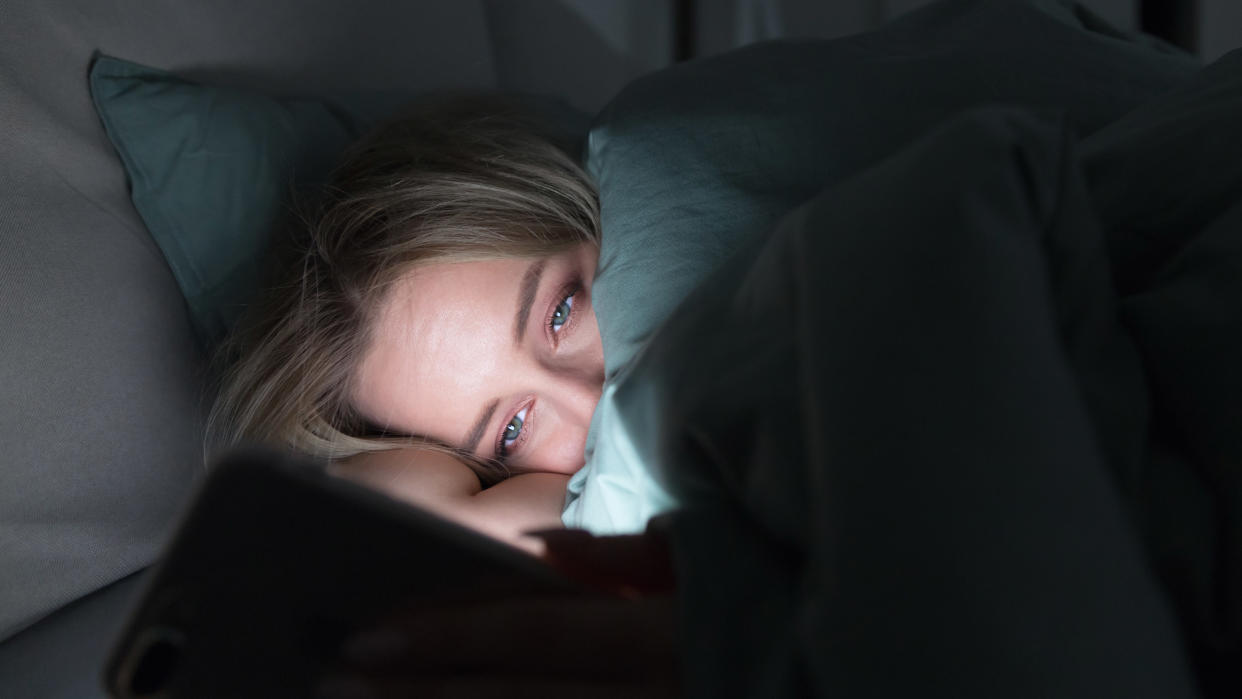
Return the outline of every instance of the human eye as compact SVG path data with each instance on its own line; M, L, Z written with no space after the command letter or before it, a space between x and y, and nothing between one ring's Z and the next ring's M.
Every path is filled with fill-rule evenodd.
M518 442L522 435L525 422L529 407L528 405L517 412L502 430L497 443L496 452L497 456L501 458L505 457L513 446Z
M577 291L573 290L564 297L554 308L548 323L549 329L554 333L559 333L563 327L569 320L572 311L574 299Z

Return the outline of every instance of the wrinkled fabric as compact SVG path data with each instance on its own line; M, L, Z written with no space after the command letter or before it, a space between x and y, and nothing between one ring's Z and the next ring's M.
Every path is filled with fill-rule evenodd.
M961 110L994 102L1063 111L1075 134L1088 135L1184 82L1199 67L1193 58L1143 37L1119 32L1074 3L1057 0L949 0L927 6L873 32L836 40L765 43L660 71L628 86L597 118L589 136L586 165L599 184L603 236L599 266L592 291L602 339L609 387L620 383L620 375L692 289L749 242L767 235L782 216L820 191L887 157ZM670 498L633 458L648 440L607 396L599 405L588 436L585 467L570 481L562 520L568 525L606 534L639 530ZM1127 435L1145 425L1146 402L1091 389L1103 399L1091 405L1095 419L1108 424L1104 445L1117 469L1134 472L1142 449ZM1124 375L1136 365L1134 357L1124 360L1115 373ZM1116 381L1102 366L1097 383ZM1084 309L1087 317L1109 309Z
M1176 617L1154 573L1105 455L1085 386L1097 363L1079 359L1095 352L1128 358L1135 349L1119 334L1116 313L1080 323L1081 309L1114 302L1100 238L1064 121L996 108L958 117L909 149L821 195L789 215L756 251L738 256L688 298L643 354L627 383L661 385L660 458L648 465L681 503L669 527L682 570L691 696L924 696L1193 697L1198 693ZM1141 398L1146 388L1141 371L1110 380L1110 386ZM1109 351L1096 345L1102 335L1118 341Z
M738 73L733 96L712 92L708 61L682 68L704 92L655 77L619 98L591 135L605 221L605 252L596 291L605 350L609 379L593 428L587 465L570 487L566 524L635 531L656 511L673 543L685 618L688 689L694 697L904 696L1233 697L1242 692L1242 373L1242 138L1242 52L1196 73L1154 70L1144 60L1088 61L1033 81L1046 88L1062 80L1086 90L1028 100L983 89L951 105L905 93L918 127L886 113L856 123L841 161L829 158L835 122L823 118L820 140L786 140L802 124L798 92L758 87ZM921 22L1012 12L1061 49L1074 44L1047 17L1083 17L1067 3L941 2L912 17ZM687 116L658 107L678 86L708 106ZM1083 22L1113 47L1142 44ZM690 263L664 253L685 248L704 253ZM962 86L927 77L928 93ZM775 105L781 129L755 115Z

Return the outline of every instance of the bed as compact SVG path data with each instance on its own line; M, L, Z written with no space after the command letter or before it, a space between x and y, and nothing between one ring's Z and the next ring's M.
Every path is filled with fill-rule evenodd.
M713 642L693 646L690 681L698 696L884 695L916 688L954 696L1006 694L1236 696L1239 659L1239 417L1238 172L1236 53L1207 68L1169 44L1115 30L1066 2L946 1L864 38L761 46L652 75L612 95L649 67L614 63L600 82L531 61L518 33L506 33L503 3L369 4L211 4L166 0L138 19L124 3L7 4L0 70L4 123L2 191L6 461L0 476L0 694L20 696L98 696L98 666L143 568L151 562L198 479L203 351L177 281L130 199L129 181L85 90L93 52L101 50L207 82L272 94L458 86L503 87L560 94L590 112L607 102L585 146L605 204L601 318L611 383L591 446L598 458L574 480L566 522L603 531L629 531L676 505L673 531L684 566L712 580L688 578L687 627ZM641 272L671 283L640 319L627 314ZM617 511L599 473L610 449L626 512ZM947 91L919 70L971 68ZM816 92L832 66L872 66ZM850 109L864 95L887 95L887 110ZM691 246L671 254L641 237L644 233ZM894 89L903 81L929 89L922 101ZM928 24L946 28L943 45L926 43ZM993 64L943 46L988 51ZM565 55L598 50L566 38ZM997 22L1036 42L1009 42ZM879 91L867 80L888 74L896 81ZM669 275L665 260L692 260ZM413 86L403 65L422 66Z

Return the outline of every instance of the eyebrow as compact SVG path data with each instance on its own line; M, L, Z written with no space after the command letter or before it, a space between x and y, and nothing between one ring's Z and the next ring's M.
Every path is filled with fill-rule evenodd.
M534 262L528 267L523 277L519 291L513 331L513 340L515 345L520 344L530 313L544 268L546 262L542 259Z
M525 271L519 289L513 331L513 341L515 345L520 344L534 301L545 264L545 260L535 260ZM482 409L463 443L470 452L475 452L486 428L499 404L499 399L493 401Z
M468 452L473 453L477 450L478 444L488 423L492 417L499 404L499 399L493 401L483 409L463 442Z

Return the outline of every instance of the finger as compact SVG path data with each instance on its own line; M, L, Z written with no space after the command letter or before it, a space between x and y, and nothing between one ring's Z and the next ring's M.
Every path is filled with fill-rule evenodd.
M378 679L357 675L335 675L324 678L318 685L316 695L320 699L391 699L416 697L420 699L672 699L680 695L678 684L674 681L619 683L562 680L551 678L535 679L498 675L463 676L440 681L431 681L411 679Z
M520 670L533 663L566 671L602 672L613 675L649 665L666 666L668 657L677 655L676 612L672 600L656 598L638 601L598 598L527 598L432 609L422 609L393 617L388 624L352 638L343 651L348 662L376 666L418 667L422 670L467 670L485 667L499 667Z
M634 597L646 594L665 594L675 590L675 579L669 547L662 537L652 534L595 537L583 530L543 530L526 534L543 540L545 548L543 555L544 560L564 574L590 586L627 597Z
M671 598L649 598L637 601L598 597L515 598L429 609L414 609L391 616L385 624L353 637L342 650L346 661L361 668L394 668L400 672L469 672L479 670L502 670L518 672L549 670L561 674L613 677L633 676L644 671L667 672L675 668L678 649L676 607Z

